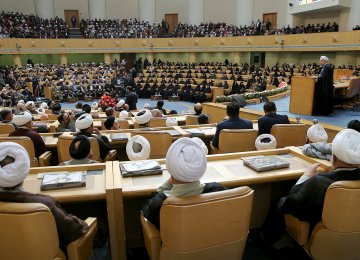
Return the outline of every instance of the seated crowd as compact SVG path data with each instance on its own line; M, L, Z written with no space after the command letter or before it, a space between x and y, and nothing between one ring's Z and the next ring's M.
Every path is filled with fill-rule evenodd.
M198 25L189 25L185 23L179 23L171 34L168 33L169 26L164 20L160 23L155 24L151 24L147 21L141 21L135 18L133 19L82 19L80 23L80 29L81 33L84 38L98 38L102 39L121 38L146 38L179 37L185 38L196 37L227 37L240 36L263 35L317 33L326 32L337 32L339 27L337 23L320 24L296 25L295 27L285 26L281 28L273 27L269 20L253 22L249 25L237 26L221 22L217 23L202 23ZM1 20L0 25L0 38L68 38L68 26L64 20L57 17L53 19L44 19L32 14L31 15L19 13L7 13L3 11L0 16ZM356 26L353 30L357 30Z
M0 38L42 38L46 39L55 38L68 38L68 27L66 23L63 19L56 17L53 19L43 19L35 15L31 14L29 15L16 12L17 13L5 13L3 10L0 15Z

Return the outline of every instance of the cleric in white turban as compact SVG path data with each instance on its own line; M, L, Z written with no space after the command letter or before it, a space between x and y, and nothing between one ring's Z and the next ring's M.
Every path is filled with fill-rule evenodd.
M223 186L217 183L201 183L200 180L205 173L207 168L207 159L203 149L200 144L199 144L191 138L184 137L175 141L170 147L166 156L166 168L171 177L158 189L156 194L144 204L142 210L144 217L151 221L159 229L159 214L161 206L167 197L186 196L225 190Z
M136 115L134 119L136 123L140 125L141 126L146 126L149 121L150 121L151 117L152 114L151 114L150 110L144 109L140 111L136 114Z
M276 149L277 143L276 139L273 135L269 134L262 134L258 136L255 141L255 146L257 149L258 150L263 150Z
M286 232L282 221L283 217L279 214L291 214L300 220L310 222L310 226L313 226L322 220L323 207L325 195L330 185L335 182L340 181L351 181L360 180L360 133L351 129L346 129L339 132L335 137L333 141L333 152L331 162L333 169L328 172L324 173L318 171L319 163L315 163L304 170L304 173L292 188L287 196L280 199L278 203L273 203L276 208L278 217L272 216L265 220L265 224L262 228L262 236L267 240L278 238L282 237L281 231ZM353 205L355 211L359 205ZM270 209L269 213L273 211L275 209Z
M30 168L30 160L27 151L21 146L12 142L4 142L0 144L0 202L23 203L41 203L48 207L53 215L58 229L59 241L61 245L65 246L83 236L88 231L88 225L82 220L74 216L69 214L62 209L57 201L48 195L31 193L24 190L22 184L28 175Z
M176 118L174 117L168 117L166 120L166 125L167 127L174 126L178 126L178 123Z
M149 159L151 149L149 141L144 137L139 135L135 135L128 140L126 147L126 152L129 159L129 160L133 161L140 160L145 160Z
M124 118L129 117L129 112L125 110L122 110L119 114L119 118Z
M2 142L0 145L0 188L11 188L16 187L24 181L29 172L30 166L30 160L27 151L20 145L16 143L10 142Z
M123 99L120 99L116 105L116 108L120 108L124 106L125 102Z
M87 114L83 114L76 120L75 125L77 129L81 130L86 129L93 125L93 119L91 115Z
M315 124L310 127L307 132L307 136L310 142L314 143L319 142L326 142L328 138L328 136L324 128L319 124Z

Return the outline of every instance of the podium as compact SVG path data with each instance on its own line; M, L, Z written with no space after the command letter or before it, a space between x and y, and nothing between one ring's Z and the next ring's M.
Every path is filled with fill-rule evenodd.
M315 79L310 77L293 77L291 86L290 103L289 112L295 114L312 115L313 111L314 102L315 86Z
M45 86L44 89L44 94L45 98L50 99L52 99L52 87L50 86Z

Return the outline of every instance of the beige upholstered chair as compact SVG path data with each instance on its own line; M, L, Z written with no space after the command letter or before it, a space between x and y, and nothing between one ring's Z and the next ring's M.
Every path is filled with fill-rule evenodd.
M0 226L1 230L0 235L1 244L0 242L1 259L25 259L29 260L52 259L67 259L59 247L58 233L54 217L48 207L40 203L18 203L0 202ZM68 259L80 260L81 259L89 259L92 253L92 249L93 239L97 229L97 223L96 218L88 218L86 221L89 226L89 230L85 235L69 244L67 248Z
M39 167L48 166L50 165L50 161L52 154L50 151L47 151L41 155L40 155L38 159L35 157L35 153L34 144L30 138L26 136L15 136L13 137L0 137L0 142L13 142L18 144L24 147L27 151L30 159L30 163L31 167Z
M222 129L219 135L219 139L218 148L215 148L211 143L211 154L218 153L230 153L248 151L252 151L256 150L255 143L257 136L257 129Z
M69 152L69 148L72 141L75 137L76 136L70 135L60 135L58 138L58 143L57 147L59 163L70 160L72 159ZM100 154L99 145L96 139L92 137L90 137L91 146L92 152L92 160L95 160L99 162L103 162L103 161L100 157ZM108 154L104 159L104 161L111 161L115 160L117 158L117 154L116 150L110 150Z
M158 127L166 127L166 118L158 118L154 117L150 119L149 123L149 127L153 128Z
M168 150L172 143L172 137L170 133L163 131L148 131L142 130L144 131L133 131L131 132L131 136L140 135L144 137L149 141L151 149L150 156L151 159L164 158L166 157L166 154Z
M198 122L198 116L194 115L190 115L186 116L186 125L196 125L200 124Z
M163 259L175 260L220 259L241 259L243 254L248 233L251 216L253 200L253 190L248 187L240 187L223 191L190 196L167 198L161 208L160 213L160 232L154 225L141 215L141 222L144 236L145 244L148 254L152 260Z
M325 197L322 215L322 221L318 223L312 231L309 238L309 223L300 221L292 215L286 215L286 227L287 231L307 252L313 259L360 259L360 252L359 248L360 242L360 210L358 205L360 204L360 181L341 181L331 184L327 190Z
M12 124L8 123L0 123L0 134L8 134L14 131L15 131L15 127Z
M58 115L54 114L47 114L48 116L48 120L58 120Z
M307 133L307 128L305 124L276 124L272 126L271 130L271 134L276 138L277 144L277 148L282 148L288 146L302 146L306 143Z

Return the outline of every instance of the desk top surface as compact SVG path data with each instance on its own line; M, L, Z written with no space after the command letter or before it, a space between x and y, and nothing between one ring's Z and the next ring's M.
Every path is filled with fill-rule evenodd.
M278 181L296 179L301 176L306 168L316 161L290 148L278 149L265 151L245 152L232 154L214 155L208 156L207 170L201 181L205 183L212 182L218 182L230 187L235 186L257 184L274 182ZM124 197L147 195L156 190L161 184L167 180L170 176L166 169L165 160L158 160L164 170L161 175L130 177L123 178L120 173L119 162L113 161L114 186L120 185L122 189ZM277 155L290 163L290 167L286 168L261 172L257 172L244 165L241 157L257 155ZM322 165L323 169L328 169L327 165Z

